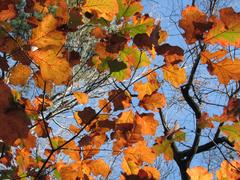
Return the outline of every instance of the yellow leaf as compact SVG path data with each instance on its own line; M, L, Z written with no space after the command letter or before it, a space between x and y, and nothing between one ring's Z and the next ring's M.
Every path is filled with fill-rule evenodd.
M103 18L109 21L112 21L114 17L118 12L118 5L117 0L100 0L102 1L96 0L86 0L86 2L83 7L83 12L86 13L84 12L96 13L97 17L100 18L102 17Z
M208 172L207 169L203 168L205 167L198 166L190 169L188 167L187 172L189 176L190 176L191 180L212 180L213 178L213 174Z
M88 95L86 93L78 92L74 92L73 94L75 98L76 98L78 103L81 104L86 104L88 101Z
M31 70L29 66L24 65L20 64L17 64L11 71L11 73L9 79L10 83L14 85L20 85L22 86L26 84L28 79L29 79L30 73L31 75Z
M177 67L179 66L177 65L168 65L163 68L163 75L165 80L169 82L175 87L177 88L186 81L186 74L185 69Z

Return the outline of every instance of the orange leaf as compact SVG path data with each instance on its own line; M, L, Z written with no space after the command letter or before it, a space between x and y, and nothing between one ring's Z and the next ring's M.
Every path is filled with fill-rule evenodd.
M154 119L154 114L150 113L146 114L139 114L141 115L136 114L135 119L137 125L141 130L141 134L144 135L155 135L156 130L158 126L158 121Z
M141 165L142 165L143 162L146 162L152 164L156 158L157 156L153 150L147 146L145 141L138 141L133 147L129 147L124 151L125 157L127 160L128 158L138 163L136 164Z
M220 19L213 17L210 19L214 22L213 26L206 35L205 38L205 42L207 43L216 44L216 43L221 45L223 46L227 46L231 45L236 47L240 47L240 14L235 12L232 7L228 7L230 8L224 8L220 10Z
M108 175L111 171L109 165L107 164L106 163L103 159L99 159L95 160L91 160L89 161L91 162L87 163L92 172L95 176L102 175L103 177L107 177Z
M83 12L86 13L84 12L96 13L97 17L99 18L101 17L109 21L111 21L115 18L114 17L118 12L118 5L117 0L100 0L102 1L96 0L86 0L84 5L83 6Z
M142 100L145 95L150 95L160 87L160 84L157 79L157 73L155 72L153 72L148 75L147 76L147 80L149 80L145 83L144 83L140 81L141 82L136 82L134 85L134 90L138 92L138 96L139 100Z
M203 167L199 166L189 169L188 167L187 172L189 176L190 176L191 180L212 180L213 178L213 174L208 172L208 170Z
M27 82L30 76L31 72L31 71L30 67L25 65L19 64L18 64L9 72L11 73L9 79L10 83L14 85L19 85L24 86Z
M108 101L107 99L100 99L99 102L99 107L102 109L104 106L103 112L105 113L109 113L111 110L111 105Z
M86 104L88 101L88 95L86 93L78 92L73 92L74 97L76 98L78 103L81 104Z
M235 59L233 62L231 59L225 58L225 59L217 63L213 63L209 61L208 64L208 69L211 75L216 75L220 83L227 85L231 79L236 81L240 80L240 61L239 59Z
M225 180L225 179L229 180L233 180L240 179L240 174L238 170L237 172L237 168L236 170L237 167L239 171L240 168L240 162L238 161L231 161L231 164L225 160L221 163L221 167L220 168L216 173L218 180ZM236 168L234 168L235 166Z
M49 46L59 46L61 49L61 47L65 42L66 39L64 33L56 30L57 26L57 21L53 15L52 14L48 14L48 15L44 17L42 21L39 23L37 27L33 29L31 38L29 41L30 44L38 47L39 48L43 48Z
M12 19L16 16L17 13L15 8L15 4L11 4L11 1L6 1L6 5L5 2L0 2L3 3L6 8L2 9L2 6L0 9L0 21L4 21Z
M139 170L138 175L138 177L139 175L141 179L153 179L155 180L160 179L160 173L156 168L148 166L144 166L143 168Z
M186 81L186 74L185 69L181 68L180 69L178 65L171 66L173 65L170 65L163 67L163 75L165 80L169 82L176 88L177 88Z
M68 81L71 76L71 69L69 64L64 58L60 57L57 56L57 52L56 51L52 49L47 49L49 50L38 50L33 52L29 52L29 54L40 67L40 70L42 78L45 81L49 81L59 85L63 83Z
M157 92L152 93L154 94L149 95L145 95L143 99L140 101L139 105L145 109L145 110L149 110L158 112L158 108L163 108L166 104L166 99L164 95Z
M193 43L197 41L195 40L201 40L203 36L203 33L211 28L212 23L208 22L207 19L207 15L205 14L201 11L195 6L187 6L187 8L186 9L182 11L182 18L179 22L179 26L185 30L185 31L184 35L188 44L192 44Z

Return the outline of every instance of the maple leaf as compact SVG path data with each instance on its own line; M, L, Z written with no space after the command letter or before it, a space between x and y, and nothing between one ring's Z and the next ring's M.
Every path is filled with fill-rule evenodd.
M206 35L204 40L206 43L215 44L217 43L223 46L233 45L231 46L239 47L240 45L240 35L239 37L240 29L240 14L235 12L233 9L234 8L228 7L230 8L224 8L220 10L220 19L216 18L217 17L212 17L211 20L213 22L213 26Z
M141 101L139 102L139 106L143 107L146 110L150 110L158 112L158 108L163 108L166 104L166 99L164 95L157 92L155 92L150 95L145 95Z
M187 172L189 176L190 176L191 180L207 180L205 179L212 180L213 178L213 174L208 172L208 170L203 167L199 166L195 167L194 167L190 169L188 167Z
M87 12L93 13L93 14L97 13L96 14L99 19L101 17L109 21L112 21L114 17L118 12L118 5L117 0L100 0L102 1L94 0L86 0L85 3L82 8L84 13Z
M17 64L12 70L11 68L10 74L11 72L9 79L10 83L14 85L19 85L24 86L27 82L30 76L31 72L31 68L28 66L20 64Z
M197 8L199 7L193 6L187 6L182 12L182 18L179 22L179 26L185 31L184 36L186 39L186 41L189 45L197 41L195 40L199 40L203 39L203 33L211 28L212 24L211 22L208 22L207 17L208 16Z
M181 68L180 69L178 65L167 65L169 66L164 66L163 69L163 75L165 80L170 82L173 86L177 88L186 81L187 78L186 75L185 69Z

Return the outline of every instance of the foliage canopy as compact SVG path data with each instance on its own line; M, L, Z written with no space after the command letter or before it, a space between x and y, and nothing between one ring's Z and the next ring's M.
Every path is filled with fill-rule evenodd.
M219 15L215 15L210 10L207 14L194 4L188 6L183 10L178 25L181 29L187 48L169 44L167 40L168 32L162 29L159 22L147 14L142 13L143 7L140 0L88 0L72 3L62 0L36 0L16 1L1 1L0 10L0 68L1 72L0 87L0 150L1 178L20 179L48 179L54 177L60 179L93 179L101 177L106 179L110 177L116 159L121 158L120 179L160 179L160 171L151 164L161 155L168 161L174 160L179 168L182 179L213 179L215 173L218 179L240 179L240 162L238 158L240 147L239 123L240 111L240 60L237 55L240 44L240 14L230 7L225 7L219 10ZM210 172L203 166L190 167L191 162L197 154L212 150L218 148L224 159L216 173ZM79 49L69 42L69 35L84 27L88 27L93 47L84 61ZM186 127L179 122L171 123L167 117L167 112L172 102L188 109L192 116L190 125ZM223 145L225 149L235 153L232 160L225 156L219 145ZM109 152L115 159L111 162L100 156L103 151ZM211 102L212 93L226 97L220 102ZM83 80L76 79L76 77L89 71L94 73ZM207 108L211 105L219 107L216 113ZM168 87L170 86L175 95L169 95ZM208 139L200 140L209 131ZM106 91L99 94L95 92L100 89ZM84 46L86 42L82 40L78 43ZM23 25L21 29L17 26L19 22ZM189 139L189 128L193 134ZM61 124L64 119L65 125Z

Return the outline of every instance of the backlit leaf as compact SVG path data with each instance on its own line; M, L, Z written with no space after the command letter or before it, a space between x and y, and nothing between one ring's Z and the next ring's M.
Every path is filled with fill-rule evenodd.
M86 0L85 4L83 6L83 12L97 13L96 14L99 19L101 17L109 21L112 21L114 17L118 12L118 5L117 0L100 0L102 1L94 0Z
M195 167L194 167L190 169L188 167L187 172L189 176L190 176L191 180L212 180L213 178L213 174L208 172L208 170L203 167L199 166Z

